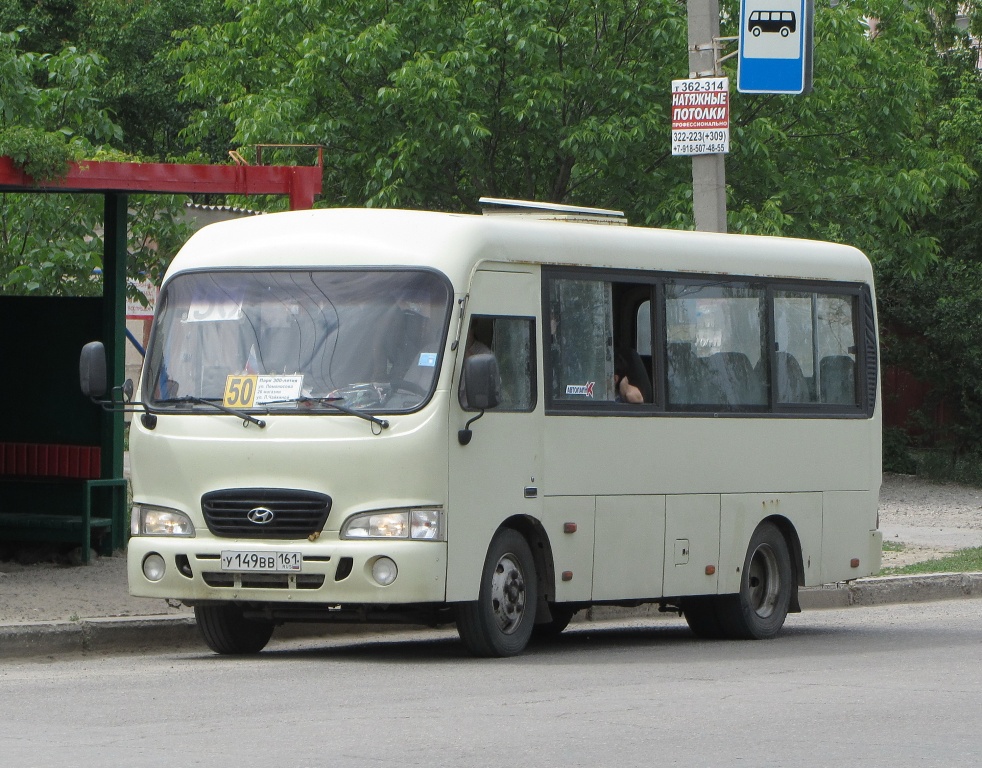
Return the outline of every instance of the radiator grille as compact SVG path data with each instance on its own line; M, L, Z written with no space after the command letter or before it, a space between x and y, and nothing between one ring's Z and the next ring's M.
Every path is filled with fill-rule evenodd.
M315 492L285 489L247 488L243 489L229 489L203 494L201 501L203 515L210 532L217 537L280 539L304 539L322 530L331 508L331 497Z

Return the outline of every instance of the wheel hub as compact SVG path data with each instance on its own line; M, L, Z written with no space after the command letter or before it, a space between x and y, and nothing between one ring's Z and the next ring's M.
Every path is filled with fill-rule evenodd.
M756 614L762 618L766 618L774 614L781 589L781 583L777 557L772 547L766 544L762 544L754 552L751 559L748 577L750 592L750 602Z
M503 633L510 634L518 628L526 607L526 590L524 577L514 555L506 554L499 559L492 578L491 587L491 606L495 620Z

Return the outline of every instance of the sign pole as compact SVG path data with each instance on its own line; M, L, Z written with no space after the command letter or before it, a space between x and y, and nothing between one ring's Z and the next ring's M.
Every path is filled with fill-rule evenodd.
M692 155L693 209L696 229L701 231L726 232L726 208L725 155L721 153ZM716 41L720 37L719 0L687 0L689 61L690 77L718 76Z

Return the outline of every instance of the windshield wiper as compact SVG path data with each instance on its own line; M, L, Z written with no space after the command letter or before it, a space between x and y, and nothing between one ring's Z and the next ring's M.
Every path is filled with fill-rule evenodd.
M265 403L267 405L285 404L290 403L301 404L314 403L328 406L348 415L351 415L378 425L383 429L388 428L390 424L388 420L380 418L371 414L363 412L341 404L339 401L343 399L339 397L313 397L303 396L297 398Z
M209 406L220 411L237 417L248 423L254 423L260 428L265 428L266 422L263 420L242 411L226 407L215 399L206 399L188 395L179 397L165 399L156 401L156 404L170 404L191 403Z

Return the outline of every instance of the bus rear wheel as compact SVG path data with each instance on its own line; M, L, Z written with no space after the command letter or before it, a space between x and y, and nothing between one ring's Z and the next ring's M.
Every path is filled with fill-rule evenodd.
M197 626L206 644L216 653L228 655L252 654L260 651L268 644L275 626L269 622L254 621L244 618L241 609L234 605L201 605L194 608Z
M482 574L478 600L460 604L454 609L458 632L467 650L475 656L490 657L503 657L516 655L522 652L528 644L534 627L537 596L537 582L533 557L526 541L516 530L502 528L493 538L487 554Z
M782 628L788 612L793 588L793 575L788 547L783 535L774 524L766 522L759 525L751 538L742 571L739 594L723 596L717 599L716 614L726 636L739 639L766 639L774 637Z

